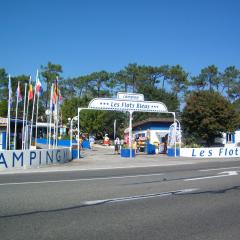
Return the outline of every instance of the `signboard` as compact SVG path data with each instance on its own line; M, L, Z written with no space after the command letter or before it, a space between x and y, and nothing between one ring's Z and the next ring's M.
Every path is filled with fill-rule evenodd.
M6 126L7 124L7 118L4 118L0 117L0 126Z
M135 93L134 93L118 92L117 95L117 99L127 100L134 101L144 101L144 96L143 94Z
M70 161L72 158L72 156L70 148L60 148L58 149L48 149L26 150L6 150L0 151L0 172L5 170L31 168L37 168L44 165L63 163Z
M133 101L118 99L99 98L95 98L89 103L88 108L91 109L105 110L122 111L144 112L168 112L166 105L160 102L146 101Z
M183 157L189 157L194 158L192 157L199 158L223 158L240 157L240 148L238 147L213 147L211 148L181 148L180 152L180 156Z

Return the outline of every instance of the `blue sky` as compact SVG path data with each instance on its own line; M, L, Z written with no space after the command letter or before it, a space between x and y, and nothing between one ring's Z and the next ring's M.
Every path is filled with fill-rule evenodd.
M204 67L214 63L221 70L228 66L233 65L240 69L240 1L236 0L124 0L115 1L105 0L60 0L34 0L2 0L1 3L0 26L1 31L0 38L0 66L12 75L27 74L35 75L37 69L42 65L46 65L48 61L63 65L64 77L70 77L82 75L96 71L104 70L109 71L117 71L130 63L134 63L156 66L167 64L171 65L179 64L192 75L198 73Z

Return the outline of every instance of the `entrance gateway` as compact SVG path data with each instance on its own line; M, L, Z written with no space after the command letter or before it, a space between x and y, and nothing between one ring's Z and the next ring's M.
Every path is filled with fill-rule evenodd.
M150 112L163 113L172 114L174 119L174 126L176 126L176 119L175 112L169 112L165 104L161 102L151 101L144 101L144 94L119 92L116 99L110 98L95 98L91 100L87 108L78 108L78 113L77 117L78 121L78 139L80 138L80 112L83 110L97 110L112 111L129 112L129 142L130 154L130 158L132 158L132 116L133 112ZM176 158L176 141L174 141L174 155ZM80 157L79 151L80 147L80 144L78 140L78 158ZM176 128L174 128L174 136L176 136Z

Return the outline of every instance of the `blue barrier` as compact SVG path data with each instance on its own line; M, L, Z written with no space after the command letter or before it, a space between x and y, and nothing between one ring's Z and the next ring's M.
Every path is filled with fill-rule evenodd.
M173 157L175 156L175 149L173 148L168 148L167 151L167 155ZM180 149L178 148L176 148L176 156L180 156Z
M61 146L69 147L71 146L70 141L71 140L64 140L60 139L62 140L58 140L58 144L56 145ZM47 145L48 143L48 139L42 138L38 138L37 141L37 143ZM75 140L72 141L73 144L78 142ZM51 140L51 145L53 145L53 140Z
M0 143L1 146L2 144L2 149L6 149L6 132L0 132L1 136L2 134L1 139L2 139L2 143Z
M78 153L77 149L72 149L72 159L77 159L78 157ZM80 149L79 151L79 158L80 156Z
M83 140L82 144L82 148L85 149L90 149L90 144L88 140Z
M147 154L156 154L156 150L154 149L156 149L155 145L151 144L147 144Z
M130 157L130 149L121 149L121 157ZM132 157L135 157L135 149L132 149Z

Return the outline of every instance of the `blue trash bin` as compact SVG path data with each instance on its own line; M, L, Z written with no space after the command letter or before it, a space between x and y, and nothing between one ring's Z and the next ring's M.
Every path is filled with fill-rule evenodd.
M168 148L167 151L167 155L173 157L175 156L175 149L173 148ZM180 149L178 148L176 148L176 156L180 156Z
M78 157L78 153L77 149L72 149L72 159L77 159ZM80 149L79 152L79 158L81 156L80 153Z
M154 149L156 148L155 145L151 144L147 144L147 154L156 154L156 150Z
M124 157L129 158L130 156L130 149L121 149L121 157ZM132 157L135 157L135 149L132 149Z

